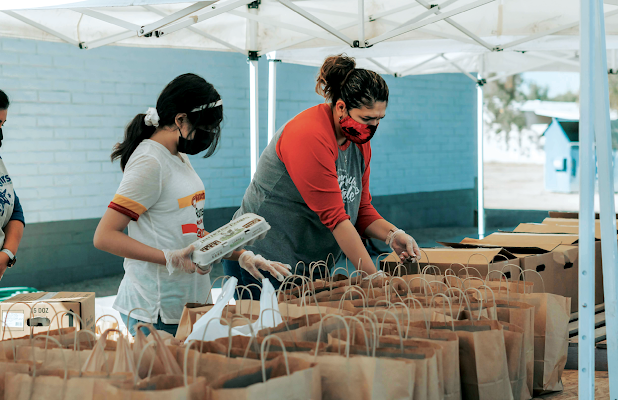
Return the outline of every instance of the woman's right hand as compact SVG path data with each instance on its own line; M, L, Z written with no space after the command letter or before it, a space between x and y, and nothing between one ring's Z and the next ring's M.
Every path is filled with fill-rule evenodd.
M191 256L194 250L194 246L191 245L183 249L175 250L162 250L165 256L166 262L166 266L171 276L174 270L179 270L186 273L192 273L197 272L202 275L208 274L212 270L212 265L210 265L204 270L200 268L192 261Z
M291 266L287 264L266 260L262 255L256 255L251 251L244 251L239 257L238 261L241 267L251 274L255 278L259 280L264 279L264 276L258 271L261 269L269 272L274 277L280 281L284 281L285 276L291 276Z

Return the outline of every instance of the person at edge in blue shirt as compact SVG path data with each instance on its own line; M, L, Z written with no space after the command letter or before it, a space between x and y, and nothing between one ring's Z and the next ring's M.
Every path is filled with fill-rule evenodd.
M12 267L16 262L16 255L23 233L25 226L25 222L23 210L14 189L13 184L2 158L0 156L0 224L1 228L0 233L0 280L7 268ZM7 120L8 109L10 104L9 99L5 92L0 89L0 149L2 145L3 136L2 129Z

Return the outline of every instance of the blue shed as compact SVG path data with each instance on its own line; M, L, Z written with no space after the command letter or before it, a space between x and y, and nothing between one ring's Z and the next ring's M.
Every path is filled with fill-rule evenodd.
M579 191L579 121L575 120L563 120L554 118L544 133L545 139L545 189L551 192L570 193ZM615 190L618 189L618 171L616 171L617 162L618 126L618 121L611 121L614 173L614 184Z

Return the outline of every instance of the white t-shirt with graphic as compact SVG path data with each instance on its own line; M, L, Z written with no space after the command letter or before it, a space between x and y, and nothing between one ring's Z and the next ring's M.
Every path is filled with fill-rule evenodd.
M155 141L148 139L141 142L131 156L125 168L122 181L114 198L109 207L133 218L128 227L128 236L155 249L183 249L205 234L203 220L205 197L204 185L185 154L179 153L180 157L172 155L166 147ZM165 266L148 262L125 258L124 263L125 274L120 286L113 308L125 314L135 308L142 308L148 311L136 310L131 313L131 317L147 322L156 322L157 314L165 324L178 324L185 304L189 302L205 303L211 287L209 275L190 274L175 270L171 275ZM155 320L151 321L150 314Z
M0 249L2 248L5 238L4 229L12 217L15 204L15 195L12 181L9 175L3 160L0 157Z

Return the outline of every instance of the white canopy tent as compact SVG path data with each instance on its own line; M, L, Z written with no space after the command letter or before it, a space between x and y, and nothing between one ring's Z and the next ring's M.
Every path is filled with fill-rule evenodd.
M607 103L607 70L617 71L618 64L618 0L546 0L337 0L214 0L195 2L168 0L18 0L0 0L0 36L4 36L66 42L86 50L108 45L186 48L217 51L233 51L248 55L250 67L250 110L251 170L253 175L259 158L257 58L266 54L270 60L269 109L269 137L275 130L276 70L277 60L318 66L326 55L344 52L357 58L358 65L396 76L448 72L463 73L479 84L479 102L482 102L483 77L496 72L495 79L526 71L582 71L581 146L582 177L580 238L580 331L592 339L594 326L593 296L594 292L594 269L587 269L594 257L592 196L594 192L593 131L597 142L603 234L603 252L610 367L612 398L618 398L618 366L614 364L618 353L616 329L616 277L614 272L617 256L613 195L613 184L609 140L609 107ZM580 341L580 393L583 398L594 383L594 341ZM479 233L483 235L482 123L479 123ZM483 108L479 103L479 122ZM581 10L581 36L579 31Z

